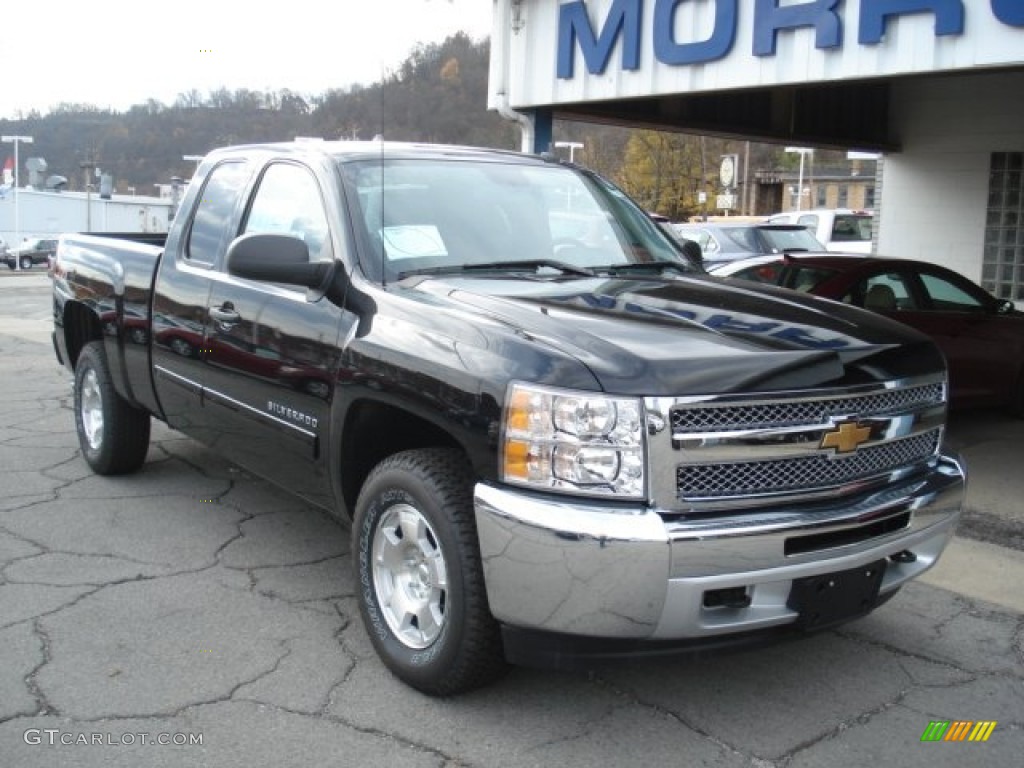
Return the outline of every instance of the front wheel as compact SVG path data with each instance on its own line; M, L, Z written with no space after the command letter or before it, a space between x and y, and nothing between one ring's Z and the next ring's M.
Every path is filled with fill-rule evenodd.
M83 455L94 472L103 475L125 474L136 471L144 462L148 449L151 422L149 412L132 406L115 391L102 341L93 341L84 346L75 365L74 402L76 429Z
M1015 389L1011 397L1010 408L1010 413L1014 416L1020 419L1024 419L1024 372L1022 372L1015 385Z
M505 668L498 626L489 611L483 578L472 501L473 480L464 454L446 448L401 452L382 461L369 475L357 500L352 534L358 597L363 620L377 653L395 675L414 688L431 695L451 695L485 685L500 676Z

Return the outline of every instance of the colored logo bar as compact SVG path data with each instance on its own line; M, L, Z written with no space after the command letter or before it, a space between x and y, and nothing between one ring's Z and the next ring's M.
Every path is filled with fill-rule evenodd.
M997 725L997 721L930 721L921 737L922 742L952 741L960 742L964 741L983 742L987 741Z

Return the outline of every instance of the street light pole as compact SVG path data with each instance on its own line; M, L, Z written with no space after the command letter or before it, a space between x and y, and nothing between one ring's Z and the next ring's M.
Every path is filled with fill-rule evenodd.
M799 147L786 147L785 150L788 153L799 153L800 157L799 174L797 200L797 212L802 211L803 188L804 166L806 154L813 154L813 148Z
M15 163L14 176L15 194L14 198L15 204L15 248L20 244L20 202L19 198L20 176L20 170L19 147L20 143L33 143L34 139L32 136L16 135L3 135L0 139L3 143L14 143L14 157ZM15 255L15 269L20 271L20 259Z
M570 163L574 163L574 154L576 149L581 149L585 146L582 142L565 141L558 141L553 145L557 148L568 148L570 151Z
M570 152L570 163L574 163L574 154L576 149L581 149L585 146L582 142L565 141L558 141L553 144L557 148L568 148ZM567 209L571 209L572 189L567 187Z

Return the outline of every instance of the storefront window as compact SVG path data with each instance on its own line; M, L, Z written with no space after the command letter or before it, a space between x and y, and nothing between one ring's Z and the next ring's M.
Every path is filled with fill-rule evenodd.
M982 284L984 288L999 297L1018 301L1024 300L1024 221L1024 152L996 152L991 157L988 204L984 242Z

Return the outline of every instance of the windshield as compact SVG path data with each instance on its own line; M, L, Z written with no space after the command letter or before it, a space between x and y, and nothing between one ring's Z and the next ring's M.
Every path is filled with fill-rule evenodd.
M378 158L341 164L343 174L356 193L361 214L356 223L363 226L369 253L364 266L377 279L399 279L408 274L449 271L522 270L558 274L586 274L590 269L641 263L670 262L688 270L693 268L656 224L621 192L594 175L554 164L532 165L425 158L392 160Z
M790 251L825 251L824 246L806 228L799 226L753 227L731 228L726 230L726 234L744 249L752 252L775 253L782 253Z

